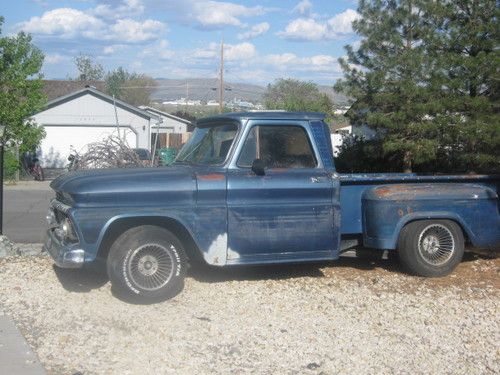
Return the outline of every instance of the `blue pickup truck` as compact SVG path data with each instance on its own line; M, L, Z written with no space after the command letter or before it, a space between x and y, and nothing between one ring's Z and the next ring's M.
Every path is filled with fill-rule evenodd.
M338 174L335 168L329 130L321 113L254 112L226 114L201 120L172 165L167 167L84 171L68 173L50 183L57 196L51 201L47 219L49 227L45 247L59 267L76 268L104 260L113 288L143 301L163 300L177 294L182 288L188 262L202 262L216 266L224 266L335 260L344 251L357 248L397 251L400 261L409 272L421 276L441 276L450 273L461 260L465 246L496 247L500 246L499 176L419 176L411 174Z

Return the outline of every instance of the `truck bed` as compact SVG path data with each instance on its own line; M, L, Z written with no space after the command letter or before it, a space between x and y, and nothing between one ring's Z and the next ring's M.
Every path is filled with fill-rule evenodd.
M364 192L368 189L383 185L406 184L433 184L432 189L446 189L447 185L453 183L482 185L490 187L498 193L500 184L500 175L442 175L432 176L412 174L396 173L389 173L385 174L341 174L340 177L341 188L340 192L341 210L341 235L357 235L363 233L362 216L362 197Z

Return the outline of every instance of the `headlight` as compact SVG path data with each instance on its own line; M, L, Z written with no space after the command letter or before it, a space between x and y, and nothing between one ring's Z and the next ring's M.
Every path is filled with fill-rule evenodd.
M62 230L63 237L65 241L73 242L77 242L78 240L72 224L69 218L64 218L61 223L60 226L61 232Z
M46 220L49 227L49 228L53 228L58 226L57 220L54 212L50 207L46 215Z

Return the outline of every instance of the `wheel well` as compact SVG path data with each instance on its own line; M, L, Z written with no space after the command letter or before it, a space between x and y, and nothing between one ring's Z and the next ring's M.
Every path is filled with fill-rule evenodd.
M453 222L461 229L464 239L465 243L470 244L470 240L467 232L464 228L462 224L458 221L452 218L428 218L430 219L424 218L420 218L422 219L416 219L409 221L406 223L404 225L401 229L398 234L398 239L401 234L402 230L407 226L412 223L420 221L439 220L445 220Z
M154 225L168 230L180 240L184 247L187 256L190 261L195 262L203 261L200 251L193 238L184 226L174 219L162 217L153 217L140 217L126 218L115 220L109 227L100 243L97 255L101 260L106 260L111 246L120 235L129 229L144 225Z

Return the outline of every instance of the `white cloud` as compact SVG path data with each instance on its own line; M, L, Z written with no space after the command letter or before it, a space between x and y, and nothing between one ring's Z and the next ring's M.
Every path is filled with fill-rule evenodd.
M286 39L302 41L310 41L329 40L338 38L344 36L353 32L351 24L355 20L359 18L359 14L355 11L351 9L347 9L347 10L330 18L325 22L320 21L310 17L308 18L299 18L292 21L287 25L284 31L278 32L278 35Z
M256 49L254 45L247 42L237 44L224 44L224 54L225 60L230 61L238 61L247 60L251 59L256 56ZM207 48L199 49L195 50L191 55L192 59L193 58L205 59L214 58L220 54L220 45L216 43L210 43Z
M165 60L169 60L173 59L176 55L175 51L169 49L169 45L168 41L163 39L157 42L146 47L142 52L142 56L143 56L155 59Z
M315 20L311 18L300 18L292 21L286 26L285 31L279 32L278 35L283 37L287 39L296 40L307 40L314 41L324 39L327 34L327 28L325 24L320 23Z
M144 10L144 6L140 0L124 0L122 4L117 6L113 8L108 4L100 4L90 11L91 14L101 17L114 19L133 16L134 15L141 14Z
M332 32L336 34L348 34L353 32L352 27L352 22L360 17L360 16L355 10L351 9L347 9L347 10L341 13L336 15L328 20L328 25Z
M84 34L89 30L95 31L102 30L105 26L104 22L91 15L87 14L82 11L70 8L58 8L44 13L41 17L33 17L29 20L18 25L19 28L27 32L35 34L53 35L57 35L63 38L70 38L80 34Z
M250 39L264 34L268 31L270 27L269 23L265 22L252 26L250 30L244 33L242 33L238 34L238 39Z
M281 54L273 54L265 56L264 61L273 66L281 70L292 71L317 72L338 72L340 68L336 57L328 55L316 55L309 57L299 57L292 53L285 53Z
M59 54L55 53L56 54L49 54L45 55L44 59L44 63L49 64L56 64L66 59L65 57Z
M103 48L103 52L106 56L107 55L113 54L119 51L123 50L127 48L127 46L123 44L116 44L112 45L106 46Z
M96 40L104 40L115 41L123 43L136 43L158 39L166 29L166 25L159 21L150 19L143 21L136 21L129 18L119 19L113 22L105 22L92 14L93 10L86 12L70 8L59 8L43 13L42 17L33 17L28 21L18 24L17 28L36 35L52 35L67 39L79 37Z
M125 40L132 43L137 42L142 42L157 39L159 34L163 33L165 29L165 26L162 22L150 19L141 22L130 19L120 19L115 24L110 27L110 34L103 39Z
M197 49L193 51L190 55L190 57L197 59L209 59L214 58L217 54L216 47L215 43L210 43L210 45L206 48Z
M309 13L312 8L312 3L308 0L302 0L292 9L292 13L298 13L302 15L309 14Z
M203 29L216 29L228 26L244 27L246 26L242 19L262 15L270 10L262 6L247 6L226 1L204 0L150 0L151 8L155 7L160 10L168 12L174 12L178 14L177 18L189 22L194 22L195 25Z
M298 59L297 55L296 55L292 53L284 53L282 54L272 54L267 56L266 61L272 65L273 65L279 68L286 68L289 64L293 64L297 63Z
M250 43L243 43L232 45L231 44L225 45L225 56L229 61L234 60L247 60L253 58L256 54L256 50L254 45Z

